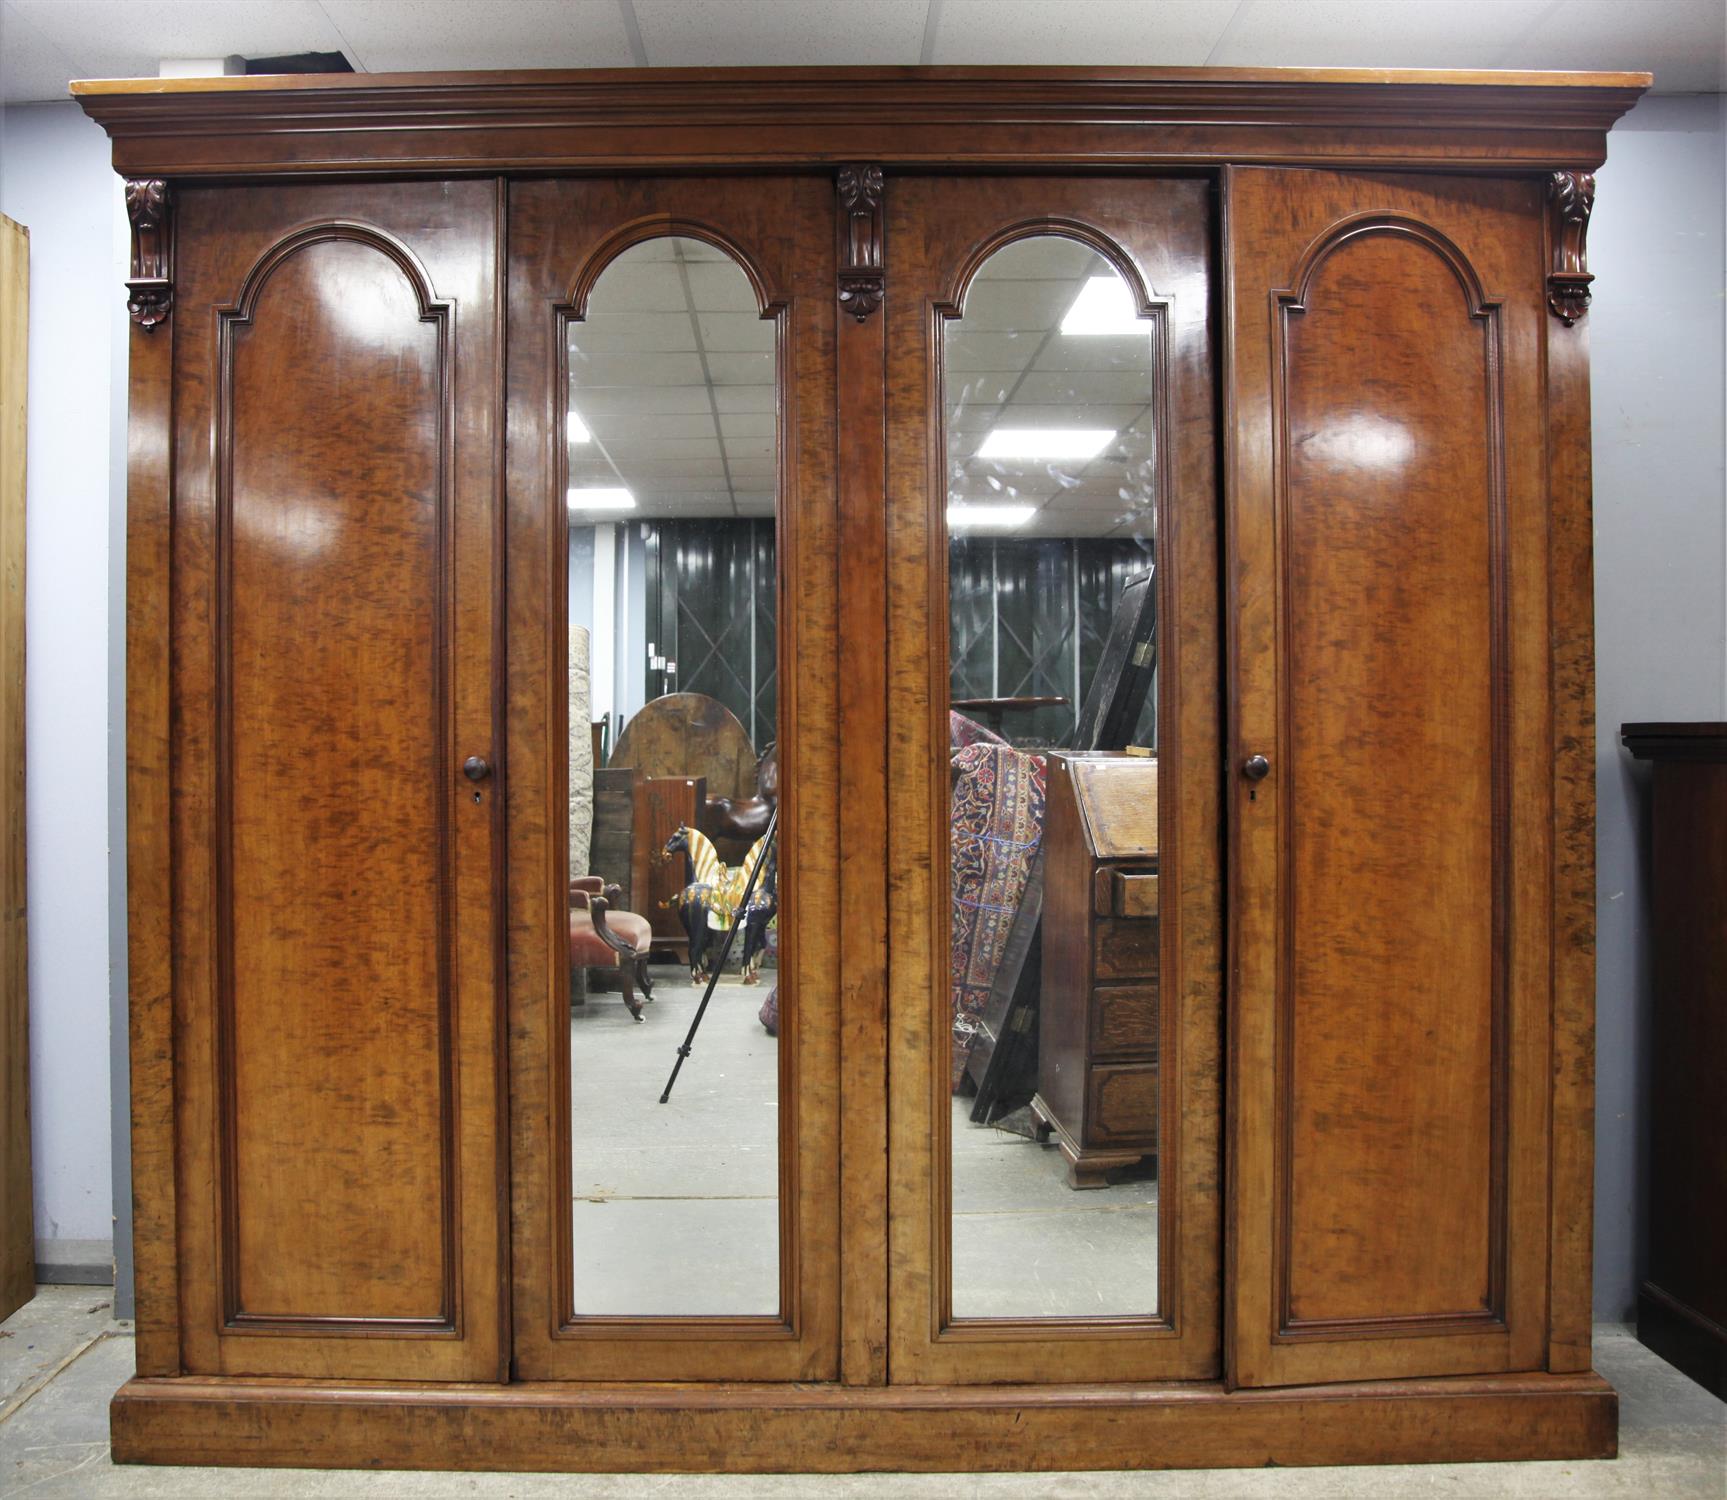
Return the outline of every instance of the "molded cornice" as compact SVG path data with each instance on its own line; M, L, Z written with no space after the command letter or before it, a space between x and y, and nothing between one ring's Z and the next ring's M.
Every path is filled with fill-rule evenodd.
M905 168L1027 163L1075 165L1270 163L1378 166L1443 164L1454 169L1589 169L1603 161L1605 132L1651 82L1648 74L1456 73L1377 70L821 68L287 76L79 82L72 91L114 140L115 167L129 176L318 174L359 170L428 173L693 164L738 166L866 161Z

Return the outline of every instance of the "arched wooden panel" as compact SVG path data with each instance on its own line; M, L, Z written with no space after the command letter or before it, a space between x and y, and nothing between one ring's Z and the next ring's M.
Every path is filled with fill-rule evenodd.
M1283 1134L1279 1179L1281 1327L1343 1331L1395 1321L1493 1324L1504 1314L1504 1126L1495 1081L1502 1076L1507 839L1503 415L1498 308L1482 299L1472 271L1450 243L1416 222L1375 216L1341 225L1320 242L1296 293L1279 300L1279 406L1274 438L1283 539L1285 661L1291 686L1283 716L1284 935L1278 1097Z
M1546 896L1551 750L1546 714L1546 530L1538 352L1542 292L1539 199L1526 183L1427 182L1244 170L1229 179L1232 291L1237 315L1230 529L1238 591L1232 669L1235 762L1270 757L1264 781L1232 776L1234 1260L1230 1372L1245 1385L1334 1378L1339 1370L1418 1376L1534 1367L1542 1346L1549 975Z
M191 1372L361 1378L412 1368L423 1378L491 1379L501 1372L497 1171L500 923L497 577L492 433L497 392L494 255L496 188L422 183L379 190L358 221L352 197L327 188L186 193L182 212L199 231L178 279L175 559L177 1013L179 1021L182 1358ZM463 778L466 756L490 761L489 781Z
M449 764L449 305L425 306L410 267L374 234L330 227L291 239L260 263L235 310L220 312L218 433L221 776L218 781L219 1049L223 1061L220 1121L224 1303L228 1319L275 1324L381 1319L448 1330L455 1314L450 1014Z

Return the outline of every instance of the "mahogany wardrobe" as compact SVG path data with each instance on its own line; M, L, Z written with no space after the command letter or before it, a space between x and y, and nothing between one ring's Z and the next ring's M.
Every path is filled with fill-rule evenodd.
M137 1372L112 1402L114 1457L138 1462L595 1470L1055 1469L1610 1457L1617 1398L1591 1367L1594 729L1586 233L1607 133L1646 75L912 68L264 77L75 84L111 140L131 220L127 731ZM763 759L753 774L622 756L615 731L680 692ZM576 926L656 954L639 1022L572 953ZM685 1053L709 955L736 925L745 932ZM697 914L683 930L647 888L667 872ZM682 799L690 858L643 813Z

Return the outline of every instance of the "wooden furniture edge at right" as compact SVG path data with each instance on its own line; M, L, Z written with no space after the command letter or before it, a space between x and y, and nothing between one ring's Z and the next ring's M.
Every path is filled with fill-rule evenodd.
M1568 326L1555 316L1544 319L1547 378L1550 518L1550 666L1553 721L1552 1042L1550 1141L1549 1296L1547 1368L1554 1373L1589 1371L1592 1357L1595 1049L1595 735L1591 418L1587 316ZM1548 215L1548 264L1553 264L1554 221Z

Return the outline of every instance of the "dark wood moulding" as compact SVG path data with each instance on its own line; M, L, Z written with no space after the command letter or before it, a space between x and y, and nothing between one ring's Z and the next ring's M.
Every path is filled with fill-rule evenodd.
M114 167L130 177L367 172L437 173L707 166L816 166L858 160L925 168L1250 164L1415 165L1428 162L1446 169L1595 168L1605 159L1605 132L1648 85L1650 75L1282 69L754 68L278 76L79 81L72 92L114 139Z

